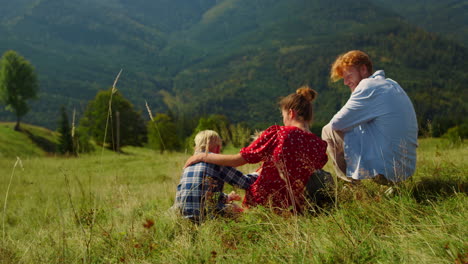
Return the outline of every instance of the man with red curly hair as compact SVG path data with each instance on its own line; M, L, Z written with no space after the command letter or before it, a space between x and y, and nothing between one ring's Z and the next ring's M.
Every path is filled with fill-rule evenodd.
M347 102L342 108L322 130L322 137L328 144L328 153L333 162L337 175L347 181L367 179L372 179L378 183L387 185L405 180L414 174L415 169L418 127L414 108L408 96L398 83L393 80L386 78L383 69L372 74L373 66L370 57L364 52L357 50L353 50L338 56L331 68L331 80L336 81L343 79L345 85L351 89L351 95Z

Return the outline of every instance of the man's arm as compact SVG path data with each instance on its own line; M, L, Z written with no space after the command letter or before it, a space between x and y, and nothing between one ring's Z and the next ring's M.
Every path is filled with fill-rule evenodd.
M345 132L350 130L359 125L367 122L375 118L379 115L379 107L381 103L376 92L374 88L373 90L360 90L352 94L348 101L343 107L332 119L330 123L332 129Z

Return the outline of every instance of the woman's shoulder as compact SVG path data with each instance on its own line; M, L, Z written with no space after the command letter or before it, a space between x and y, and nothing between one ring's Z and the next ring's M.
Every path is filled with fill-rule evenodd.
M260 138L265 138L265 137L269 138L276 135L277 134L281 131L282 131L282 127L278 125L273 125L269 127L268 128L261 132L257 139Z
M306 141L307 142L315 144L318 143L326 143L322 139L313 133L309 131L305 131L299 128L291 126L284 126L282 130L286 135L287 133L288 137L299 138Z
M278 130L283 132L286 133L291 134L304 136L309 137L317 137L313 133L309 131L305 131L300 128L299 128L295 126L281 126Z
M300 133L298 134L305 133L305 132L298 128L294 126L286 126L275 125L271 126L267 129L264 132L265 135L282 135L282 136L286 135Z
M282 127L282 126L277 125L273 125L264 130L264 132L275 132L279 131Z
M297 137L306 138L313 141L322 141L322 139L313 133L308 131L305 131L297 127L293 126L285 126L273 125L268 128L262 133L261 137L276 135L281 135L281 137L287 136L288 137Z

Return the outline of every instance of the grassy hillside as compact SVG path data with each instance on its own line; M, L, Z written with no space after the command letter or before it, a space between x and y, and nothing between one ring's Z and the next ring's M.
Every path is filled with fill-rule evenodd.
M173 202L182 166L188 155L177 153L161 155L147 149L125 148L126 156L108 152L71 159L59 158L34 158L23 160L23 170L14 167L14 160L0 158L0 204L4 205L2 212L2 242L0 246L0 262L5 263L249 263L462 263L467 262L468 246L465 241L468 234L467 164L468 146L452 147L444 140L422 139L418 151L418 168L414 177L389 195L385 195L386 187L380 187L370 182L353 188L340 186L337 193L338 203L324 211L299 216L289 215L279 216L263 208L252 209L236 220L213 219L197 227L176 217L169 209ZM256 168L252 165L241 169L247 172Z
M0 158L13 158L18 157L22 158L37 157L43 156L49 153L55 152L55 145L58 140L58 134L45 128L26 124L21 124L22 132L14 131L15 123L0 122Z

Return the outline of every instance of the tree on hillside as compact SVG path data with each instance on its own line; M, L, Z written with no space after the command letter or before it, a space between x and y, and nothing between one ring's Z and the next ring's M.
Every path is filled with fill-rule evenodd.
M59 153L64 154L75 154L75 153L72 134L68 119L68 115L67 114L64 106L62 106L60 111L61 115L59 122L58 132L60 133L58 146L57 147Z
M193 149L194 138L198 132L205 130L214 130L219 134L222 139L224 146L231 142L231 134L229 128L230 124L226 116L217 114L213 114L207 117L201 117L198 122L198 124L191 136L186 139L186 147L189 149Z
M194 113L198 113L198 110L195 109L195 105L190 102L190 95L184 94L183 95L179 94L174 95L164 90L160 90L159 94L168 110L169 114L176 125L177 129L177 134L180 139L185 138L190 136L194 129L197 125L197 120L193 118Z
M175 123L169 115L161 113L159 113L155 116L154 121L149 121L147 126L148 132L148 142L150 147L154 149L159 150L161 154L166 150L173 151L171 150L176 150L180 147L180 143L177 134L177 128Z
M89 102L83 117L80 121L81 131L87 131L97 144L104 144L116 151L120 151L121 147L126 145L141 146L146 142L146 127L140 112L135 112L133 105L116 90L110 89L106 91L101 91L96 95L95 99Z
M195 130L194 134L196 134L201 131L204 130L210 129L215 131L219 134L223 141L224 146L225 145L231 141L231 134L229 130L229 126L230 124L228 119L226 116L217 114L213 114L205 118L200 118L199 121L198 125Z
M20 120L29 110L26 100L37 98L38 87L38 83L34 68L28 61L14 51L10 50L4 53L0 61L0 101L6 105L6 109L15 113L17 122L14 130L20 130Z
M88 128L81 126L75 128L73 138L74 141L73 144L76 156L80 153L86 153L95 151L94 145L89 141L91 141Z
M232 124L228 127L231 133L231 142L234 147L239 148L245 147L250 143L252 139L251 136L252 132L250 128L244 123L240 123L236 124Z

